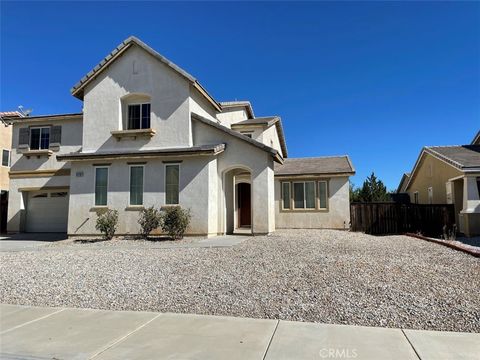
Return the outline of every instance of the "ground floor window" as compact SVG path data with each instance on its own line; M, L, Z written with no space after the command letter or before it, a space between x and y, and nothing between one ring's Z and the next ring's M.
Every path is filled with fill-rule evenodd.
M143 165L130 166L130 205L143 205L143 195L144 169Z
M283 210L326 210L328 207L328 186L327 181L323 180L319 181L311 180L309 181L285 181L281 183L281 204Z
M108 167L96 167L95 170L95 206L106 206L107 204L108 179Z
M179 180L180 164L167 164L165 167L165 171L166 175L165 180L166 202L167 205L175 205L179 204Z

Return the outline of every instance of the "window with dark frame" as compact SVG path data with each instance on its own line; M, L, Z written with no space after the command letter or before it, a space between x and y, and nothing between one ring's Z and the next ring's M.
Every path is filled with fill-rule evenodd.
M108 167L96 167L95 170L95 206L107 206L108 179Z
M10 165L10 150L8 150L4 149L2 152L2 166L9 167Z
M130 166L130 205L143 205L143 196L144 168L142 165Z
M151 107L150 103L146 103L142 104L134 104L128 105L127 118L127 129L130 130L143 129L147 129L151 127L150 120Z
M50 145L50 127L38 127L36 128L31 128L30 133L30 149L33 150L37 150L48 149Z
M165 178L166 202L167 205L179 205L179 178L180 164L170 164L165 166L166 175Z

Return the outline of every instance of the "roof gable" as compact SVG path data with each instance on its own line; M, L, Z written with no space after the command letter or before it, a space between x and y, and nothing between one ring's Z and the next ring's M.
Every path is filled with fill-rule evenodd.
M278 116L270 116L268 117L260 117L249 119L231 124L231 129L253 126L260 126L269 127L275 125L284 159L288 156L286 143L281 118Z
M227 134L233 137L243 141L268 153L273 157L274 161L282 164L284 160L277 150L270 147L260 142L250 138L236 131L226 127L220 124L205 118L197 114L193 113L191 115L191 119L198 121L206 125L210 126Z
M194 77L184 70L163 56L134 36L130 36L120 44L78 82L72 87L71 92L72 95L82 100L84 93L84 87L88 84L120 57L132 46L137 46L139 47L151 55L156 59L169 67L192 84L194 88L214 106L217 111L221 111L221 107Z
M405 190L408 190L420 167L422 160L425 156L431 156L464 173L471 172L480 172L480 145L458 145L456 146L428 146L423 148L416 162L408 180Z

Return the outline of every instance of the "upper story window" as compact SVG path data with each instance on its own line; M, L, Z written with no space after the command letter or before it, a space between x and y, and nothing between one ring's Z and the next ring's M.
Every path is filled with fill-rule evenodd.
M151 110L150 112L151 107L150 103L145 103L141 104L128 104L127 121L127 130L140 129L146 129L150 128L150 116Z
M2 166L9 167L10 165L10 151L4 149L2 152Z
M30 129L30 149L33 150L48 149L50 145L50 127L36 127Z

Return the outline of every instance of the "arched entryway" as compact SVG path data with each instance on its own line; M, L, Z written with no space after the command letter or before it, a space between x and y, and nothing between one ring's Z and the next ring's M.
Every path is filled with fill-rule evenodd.
M250 170L244 167L236 167L224 172L223 180L224 184L225 207L224 208L224 223L225 233L229 234L240 233L252 233L252 218L253 213L252 208L252 187L251 174Z

